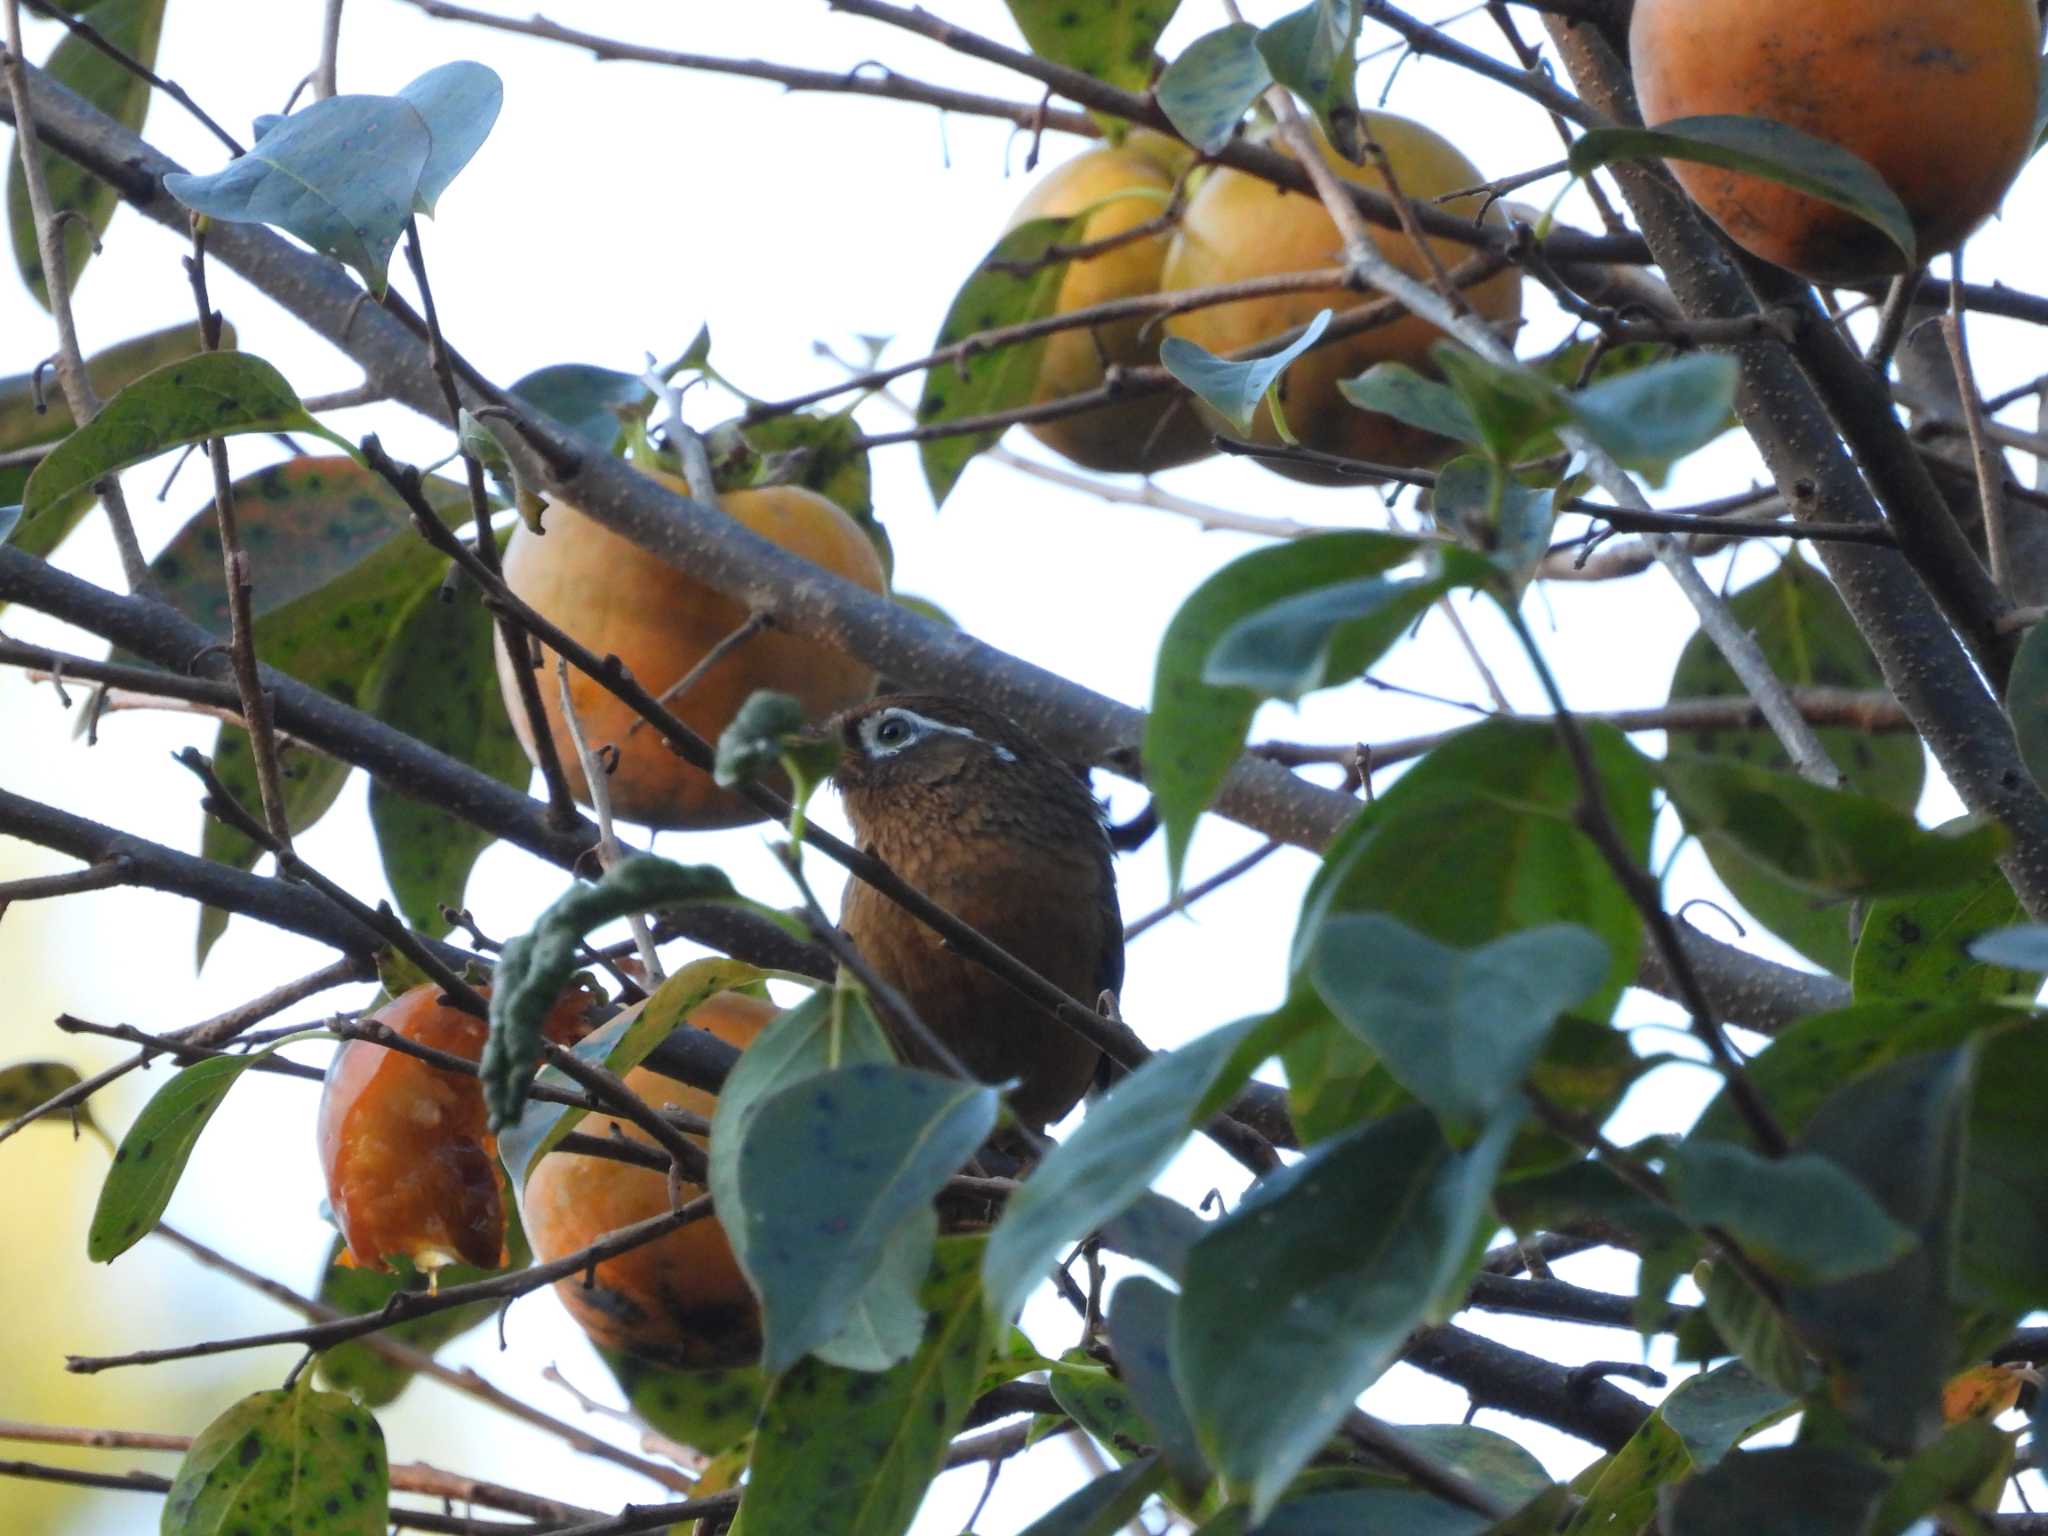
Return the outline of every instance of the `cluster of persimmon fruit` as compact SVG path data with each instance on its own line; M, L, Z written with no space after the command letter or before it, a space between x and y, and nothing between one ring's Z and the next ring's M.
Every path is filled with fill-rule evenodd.
M1899 194L1926 255L1952 247L1992 213L2033 147L2041 31L2033 0L1636 0L1630 50L1644 118L1653 125L1706 113L1770 117L1857 153ZM1054 307L1059 314L1130 295L1178 292L1334 265L1342 242L1320 201L1222 166L1198 166L1188 146L1141 129L1053 168L1016 209L1010 225L1053 215L1078 220L1077 240L1094 246L1149 222L1160 227L1069 262ZM330 1070L318 1128L332 1211L357 1264L502 1263L507 1200L476 1079L361 1040L341 1047ZM507 581L520 597L598 654L616 655L650 689L682 679L747 618L740 606L564 503L546 509L542 532L519 527L504 556ZM714 1218L558 1283L566 1307L598 1343L674 1365L721 1366L749 1353L759 1334L752 1295ZM1821 283L1869 280L1902 264L1884 236L1839 208L1755 175L1676 161L1671 170L1702 210L1748 251ZM1429 371L1433 327L1411 315L1305 353L1277 386L1288 430L1303 445L1356 460L1416 467L1439 461L1451 445L1348 403L1337 384L1387 360ZM1036 399L1053 400L1099 388L1108 369L1156 362L1161 334L1186 336L1219 356L1252 347L1360 296L1341 288L1242 299L1176 313L1155 329L1135 320L1056 332L1044 347ZM758 812L678 757L613 695L579 672L569 689L584 737L603 752L613 813L653 829L707 830L758 820ZM876 686L871 667L800 636L758 633L705 670L672 707L700 735L713 740L757 688L792 694L815 719L861 702ZM521 1202L527 1234L543 1260L577 1251L606 1232L666 1209L676 1194L663 1174L624 1161L554 1151L532 1172ZM1216 424L1196 400L1163 392L1031 425L1044 444L1089 469L1149 474L1210 453ZM731 491L719 499L724 513L788 551L879 595L888 584L876 547L853 518L821 493L783 484ZM1344 180L1498 221L1474 164L1426 125L1368 111L1362 127L1375 150L1359 165L1318 147ZM376 1018L406 1039L476 1060L485 1026L422 985L393 1000ZM743 1049L775 1010L761 999L725 993L688 1020ZM1509 268L1468 290L1473 310L1505 333L1521 315L1520 273ZM1446 239L1426 254L1401 230L1373 229L1386 258L1414 276L1457 265L1464 252ZM640 1069L627 1081L651 1103L710 1115L708 1095ZM574 792L590 800L554 686L540 688L549 728ZM500 648L499 668L512 720L532 756L536 745L515 688L520 659ZM594 997L565 998L547 1028L561 1042L584 1033ZM593 1115L588 1130L642 1140L639 1128ZM1276 471L1313 482L1327 477L1314 466L1276 459ZM1273 445L1282 434L1262 406L1252 436Z

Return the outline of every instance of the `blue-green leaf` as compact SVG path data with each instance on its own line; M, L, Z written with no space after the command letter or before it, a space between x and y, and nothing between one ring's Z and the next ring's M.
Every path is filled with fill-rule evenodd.
M1160 1052L1092 1105L1081 1125L1058 1145L1010 1198L988 1244L985 1281L990 1305L1002 1319L1012 1318L1067 1247L1137 1199L1172 1158L1197 1123L1199 1112L1221 1093L1232 1091L1259 1063L1245 1064L1243 1048L1268 1021L1256 1016L1216 1030L1170 1052Z
M1333 147L1348 161L1361 162L1365 152L1359 129L1355 55L1363 8L1354 0L1310 0L1309 4L1267 26L1258 34L1257 46L1274 79L1310 105Z
M360 273L375 295L385 290L389 259L413 211L435 143L427 122L413 103L391 96L339 95L316 102L271 125L245 155L212 174L168 173L163 185L178 201L202 214L225 221L273 224Z
M440 196L486 140L502 107L503 85L496 72L478 62L457 61L435 67L400 89L395 95L413 106L430 130L431 147L413 196L416 210L431 216Z
M1336 1016L1377 1052L1395 1078L1459 1134L1491 1117L1515 1097L1561 1012L1598 991L1611 968L1607 946L1592 932L1574 924L1552 924L1516 932L1474 950L1440 944L1390 915L1364 912L1334 916L1322 926L1310 955L1309 974Z
M1799 1284L1831 1283L1879 1269L1905 1254L1915 1243L1911 1233L1890 1218L1868 1191L1837 1164L1812 1153L1765 1159L1733 1143L1710 1141L1683 1141L1670 1149L1665 1172L1679 1209L1694 1225L1724 1227L1763 1266Z
M738 1151L736 1169L742 1208L721 1214L727 1225L744 1224L743 1265L763 1304L763 1369L773 1378L840 1333L869 1274L912 1212L927 1205L993 1128L999 1104L996 1089L891 1064L863 1064L811 1077L758 1104Z
M1247 110L1274 81L1258 46L1259 30L1239 21L1202 36L1189 45L1164 71L1154 91L1159 106L1182 137L1205 153L1214 153L1230 140Z
M1223 360L1196 343L1182 337L1168 337L1160 347L1160 361L1172 375L1232 423L1240 433L1248 433L1261 401L1289 364L1312 346L1329 324L1332 312L1326 308L1311 319L1299 337L1285 348L1267 356L1241 361Z
M1897 195L1869 164L1842 147L1785 124L1761 117L1710 115L1672 120L1654 128L1600 128L1587 131L1574 141L1568 154L1573 175L1582 177L1615 160L1661 157L1702 163L1764 177L1827 202L1877 227L1903 254L1908 271L1918 263L1911 217Z
M1255 1519L1269 1513L1293 1478L1326 1443L1354 1401L1391 1363L1414 1328L1460 1300L1482 1227L1490 1221L1488 1198L1521 1116L1502 1115L1466 1153L1452 1150L1426 1110L1411 1106L1311 1150L1300 1162L1264 1177L1191 1251L1173 1339L1173 1372L1208 1457L1232 1489L1249 1489Z

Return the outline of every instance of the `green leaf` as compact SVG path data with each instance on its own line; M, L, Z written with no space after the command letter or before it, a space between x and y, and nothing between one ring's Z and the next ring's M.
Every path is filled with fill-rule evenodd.
M1823 788L1793 775L1734 761L1671 754L1660 765L1663 780L1686 825L1708 848L1733 848L1796 887L1819 895L1840 897L1909 895L1980 883L2006 844L2003 829L1987 822L1950 835L1924 829L1911 818L1872 796Z
M1972 955L1974 943L2024 918L2024 909L2002 874L1993 869L1976 884L1938 893L1874 902L1868 910L1854 954L1851 978L1858 1001L1885 996L1921 997L1944 1002L2018 994L2032 996L2039 983L2023 969L1990 964Z
M68 1063L45 1060L16 1062L0 1069L0 1125L10 1122L36 1109L61 1093L76 1086L84 1080L82 1074ZM80 1102L62 1116L47 1116L44 1123L90 1131L111 1147L111 1140L93 1118L89 1102Z
M1043 318L1052 313L1068 266L1064 261L1044 262L1047 247L1071 238L1076 221L1061 217L1031 219L1005 233L957 292L931 350L941 350L980 332ZM978 352L957 364L947 363L928 369L917 411L918 423L929 426L1009 410L1029 403L1036 388L1045 339ZM1000 437L1002 428L994 428L971 434L934 438L920 444L920 459L935 506L942 506L969 460ZM998 263L1037 263L1022 277L994 266Z
M880 1375L853 1372L808 1358L775 1382L764 1408L734 1536L776 1536L785 1532L830 1532L835 1536L903 1536L966 1413L995 1347L996 1332L977 1283L981 1257L979 1239L941 1238L922 1300L930 1314L917 1354Z
M623 429L623 419L643 420L656 401L652 392L639 376L585 364L550 364L527 374L511 386L509 392L609 455L618 445Z
M1686 1475L1692 1465L1682 1441L1658 1414L1652 1414L1618 1451L1598 1464L1598 1473L1584 1490L1584 1502L1566 1528L1566 1536L1635 1536L1652 1528L1660 1487Z
M792 695L760 688L752 692L718 738L713 779L722 787L733 787L775 772L778 766L787 764L799 770L792 776L798 781L797 803L802 804L808 788L822 781L837 762L837 738L829 733L822 735L811 727L801 702Z
M1695 1467L1712 1467L1750 1435L1796 1410L1798 1400L1758 1377L1738 1359L1690 1377L1678 1385L1659 1407L1658 1416L1678 1435Z
M1094 0L1078 7L1069 0L1006 0L1009 11L1034 55L1131 92L1143 92L1151 81L1155 44L1178 8L1179 0Z
M1233 1488L1248 1488L1256 1518L1269 1514L1294 1476L1324 1446L1355 1398L1391 1364L1412 1329L1460 1301L1477 1240L1490 1219L1488 1197L1520 1116L1502 1116L1467 1153L1453 1151L1424 1110L1403 1110L1313 1149L1299 1162L1265 1177L1191 1251L1173 1339L1173 1372L1211 1463Z
M1661 1502L1660 1529L1668 1536L1861 1536L1890 1479L1880 1468L1867 1460L1817 1444L1738 1453L1674 1487Z
M1548 549L1555 520L1555 487L1524 485L1496 460L1469 453L1454 458L1441 468L1431 498L1432 513L1439 525L1473 547L1487 552L1492 567L1509 575L1519 586L1527 583ZM1479 571L1472 578L1475 585L1489 572Z
M1571 762L1548 725L1495 720L1461 733L1426 756L1352 821L1330 845L1305 897L1294 943L1292 966L1298 971L1305 963L1329 914L1368 911L1387 912L1439 942L1471 949L1523 928L1550 922L1580 923L1607 944L1612 960L1605 987L1581 1012L1605 1019L1634 975L1642 940L1640 915L1599 852L1574 824L1580 786ZM1619 733L1594 725L1586 730L1606 801L1632 859L1647 861L1651 814L1650 766Z
M1953 1334L1957 1240L1962 1219L1961 1190L1975 1051L1968 1047L1911 1055L1856 1076L1821 1103L1799 1138L1799 1148L1827 1156L1855 1177L1919 1242L1887 1268L1825 1287L1789 1290L1785 1304L1788 1321L1830 1372L1830 1399L1852 1426L1879 1448L1903 1455L1923 1445L1941 1428L1941 1387L1959 1365Z
M1308 961L1309 975L1335 1015L1378 1054L1398 1081L1438 1115L1459 1140L1515 1099L1561 1012L1600 989L1611 967L1607 948L1596 935L1572 924L1551 924L1514 933L1472 950L1442 945L1386 913L1361 912L1334 916L1321 926Z
M1789 686L1868 690L1885 688L1885 677L1832 583L1797 555L1787 557L1773 574L1736 592L1728 603L1737 621L1753 635L1775 674ZM1790 886L1733 847L1709 845L1706 850L1719 876L1751 916L1824 969L1846 976L1852 967L1847 907L1822 902ZM1925 753L1911 733L1874 734L1849 727L1822 727L1816 734L1845 775L1848 787L1875 796L1908 815L1918 806L1925 774ZM1686 644L1671 679L1670 700L1746 697L1746 692L1719 651L1705 635L1697 632ZM1790 759L1771 732L1737 729L1673 733L1671 750L1738 759L1777 769L1789 766Z
M989 1240L984 1280L990 1305L1002 1320L1012 1320L1067 1247L1139 1198L1192 1133L1202 1109L1221 1094L1232 1093L1259 1063L1244 1064L1242 1047L1259 1036L1267 1018L1255 1016L1211 1032L1173 1050L1156 1054L1089 1108L1081 1125L1051 1151L1009 1200Z
M2048 1101L2036 1090L2048 1072L2048 1031L2031 1017L1978 1037L1979 1067L1973 1087L1965 1151L1957 1283L1968 1303L2022 1314L2048 1305Z
M1108 1317L1109 1337L1120 1377L1148 1431L1145 1442L1157 1448L1168 1470L1183 1489L1197 1494L1210 1479L1197 1434L1172 1380L1170 1344L1178 1297L1149 1277L1131 1274L1119 1282L1111 1296Z
M1885 1267L1914 1247L1913 1235L1889 1217L1865 1188L1835 1163L1811 1154L1766 1159L1741 1147L1709 1140L1678 1143L1667 1154L1665 1171L1680 1212L1697 1226L1723 1226L1761 1265L1795 1283L1812 1284L1844 1280Z
M623 1078L676 1029L687 1027L687 1016L715 994L760 982L764 973L749 964L712 955L687 964L664 981L638 1008L622 1013L571 1046L574 1054ZM530 1102L517 1125L508 1127L497 1139L499 1157L516 1188L522 1191L536 1164L584 1120L588 1112L580 1107L544 1101ZM555 1066L544 1066L535 1077L537 1083L566 1090L575 1084Z
M218 1536L248 1530L290 1531L296 1536L381 1536L387 1526L389 1483L384 1437L374 1417L348 1396L314 1390L309 1371L295 1387L251 1393L214 1420L192 1442L165 1498L161 1528L165 1536Z
M1220 358L1197 343L1180 336L1168 336L1160 346L1160 363L1179 381L1245 434L1251 432L1252 420L1267 393L1294 360L1310 349L1326 328L1333 312L1324 308L1311 319L1295 341L1270 355L1239 361Z
M1155 88L1155 99L1177 132L1205 154L1213 154L1231 140L1245 114L1273 80L1258 46L1259 31L1247 23L1236 22L1197 38L1165 69Z
M545 1016L581 965L581 939L593 929L633 913L651 912L669 904L737 899L733 887L722 871L710 866L684 866L649 854L630 855L593 883L573 887L542 913L530 930L508 941L500 956L490 1000L490 1031L480 1063L480 1075L494 1131L501 1133L520 1121L526 1087L533 1079Z
M1157 1457L1146 1456L1107 1473L1076 1491L1023 1530L1020 1536L1114 1536L1130 1524L1165 1479L1165 1469Z
M1425 377L1406 363L1378 363L1356 378L1340 381L1338 387L1345 399L1361 410L1387 415L1397 420L1436 435L1476 446L1485 446L1486 438L1470 407L1451 386Z
M492 1315L494 1303L486 1300L414 1316L381 1328L375 1336L346 1340L319 1353L318 1368L321 1381L335 1390L348 1392L369 1408L381 1407L396 1399L413 1377L411 1369L378 1353L372 1345L377 1337L405 1344L428 1355ZM400 1291L421 1292L431 1287L471 1283L506 1271L478 1269L464 1264L447 1265L431 1278L416 1271L403 1256L391 1256L389 1273L337 1262L347 1246L338 1235L331 1244L317 1299L343 1313L358 1315L378 1310ZM506 1269L523 1268L530 1258L515 1222L507 1233L514 1260Z
M851 1302L891 1240L914 1211L926 1206L994 1127L999 1103L996 1089L891 1064L865 1063L812 1076L759 1102L734 1156L738 1205L720 1208L726 1229L745 1228L735 1249L763 1306L763 1369L772 1379L837 1335L848 1319Z
M830 414L802 411L741 424L739 429L745 444L761 457L751 484L796 484L824 495L861 526L881 556L885 575L893 575L894 550L875 513L869 455L861 443L860 426L849 410Z
M196 324L189 321L118 343L86 359L87 374L101 398L113 395L151 369L204 350ZM0 455L56 441L72 431L73 421L61 393L37 388L28 373L0 378ZM92 495L81 492L15 532L13 546L43 558L57 548L95 504ZM0 507L19 503L33 464L0 465ZM224 325L221 346L233 349L236 343L232 325Z
M396 92L397 98L409 103L418 113L429 131L431 146L412 198L415 211L432 216L438 199L487 138L502 108L503 88L499 76L487 66L471 61L455 61L439 66L419 76Z
M497 675L493 617L471 588L445 595L437 586L425 589L398 622L365 691L367 710L377 719L511 787L524 790L533 770L508 716ZM405 796L376 779L370 787L369 809L383 868L401 914L414 929L438 938L450 929L442 906L461 908L471 869L495 836L428 803Z
M79 35L68 31L43 65L50 78L136 135L142 130L151 94L150 81ZM75 285L120 202L118 189L45 144L38 155L53 211L60 219L62 257L70 284ZM115 49L147 70L154 68L166 0L102 0L79 11L78 18ZM29 291L46 310L50 307L48 288L29 202L25 172L10 135L8 155L7 214L17 266Z
M666 1368L623 1353L599 1350L635 1413L661 1434L710 1456L721 1455L742 1443L754 1430L768 1386L757 1365L715 1370L685 1370Z
M1749 1063L1749 1075L1782 1127L1796 1135L1843 1083L1921 1052L1944 1052L1974 1042L1981 1058L1971 1102L1962 1202L1963 1228L1957 1278L1971 1302L2024 1310L2048 1304L2048 1215L2048 1157L2048 1106L2028 1087L2048 1071L2048 1037L2023 1010L1976 1002L1944 1008L1913 1000L1886 1000L1798 1020ZM1747 1132L1724 1094L1709 1105L1692 1134L1747 1142Z
M166 1208L193 1150L215 1110L246 1068L304 1034L277 1041L256 1053L208 1058L178 1071L155 1092L122 1139L101 1189L88 1231L87 1255L94 1262L111 1262L153 1229Z
M1494 1527L1487 1517L1410 1488L1379 1486L1327 1491L1289 1499L1256 1526L1255 1536L1482 1536ZM1203 1527L1203 1536L1210 1536L1211 1527ZM1241 1522L1234 1530L1247 1530Z
M217 220L272 224L358 272L376 297L384 294L390 257L416 206L436 143L427 122L413 103L393 96L340 95L315 102L288 116L271 120L248 152L212 174L168 173L163 186L183 205Z
M1394 535L1362 532L1326 535L1283 542L1240 557L1209 578L1180 607L1161 638L1143 750L1144 773L1165 831L1170 876L1177 887L1196 820L1216 793L1243 743L1259 700L1248 689L1214 686L1203 677L1218 642L1239 622L1295 595L1328 586L1332 581L1375 575L1405 562L1416 552L1414 542Z
M1739 369L1734 357L1710 353L1694 353L1596 382L1568 397L1572 415L1583 429L1627 469L1660 476L1668 465L1719 437L1729 426Z
M1133 1463L1149 1448L1150 1427L1139 1412L1126 1383L1084 1349L1069 1350L1049 1372L1048 1384L1057 1405L1119 1465Z
M1478 429L1480 445L1500 464L1511 464L1524 455L1529 445L1572 418L1569 398L1536 371L1519 364L1499 365L1449 340L1434 343L1429 353Z
M1979 1419L1954 1424L1904 1466L1868 1528L1868 1536L1900 1536L1922 1518L1945 1506L1968 1508L1989 1490L1989 1507L1995 1503L2002 1484L2013 1467L2014 1438ZM1957 1520L1955 1528L1970 1529Z
M1332 146L1347 160L1358 164L1365 156L1356 91L1356 48L1363 8L1354 0L1310 0L1309 4L1267 26L1258 34L1257 47L1276 81L1299 96L1313 110Z
M1879 229L1903 254L1908 271L1919 264L1911 218L1897 195L1869 164L1838 145L1762 117L1716 116L1678 118L1654 128L1605 128L1589 130L1574 141L1569 152L1570 169L1578 178L1616 160L1658 158L1684 160L1751 174L1791 187L1845 211Z
M1245 689L1262 697L1297 701L1311 691L1357 680L1443 593L1477 575L1469 559L1447 551L1448 558L1432 559L1432 573L1409 578L1357 577L1314 586L1280 599L1238 620L1218 638L1200 680L1209 687ZM1327 540L1370 537L1340 534L1320 536Z
M167 451L218 436L255 432L309 431L354 452L350 445L309 416L284 377L264 360L242 352L214 352L167 364L141 377L107 402L98 416L56 445L31 474L23 493L24 517L30 519L87 489L102 477L133 466Z
M1468 1424L1400 1425L1395 1431L1401 1441L1439 1466L1453 1470L1504 1502L1518 1507L1552 1487L1552 1480L1541 1462L1531 1452L1503 1434Z
M251 609L258 620L335 582L396 541L418 545L405 504L378 475L346 457L302 455L239 477L230 487L231 505L251 568ZM224 639L231 632L217 513L209 497L150 562L151 575L163 599L189 619ZM425 498L451 527L468 520L469 500L466 488L442 477L428 477L421 486ZM446 565L436 557L418 556L418 570L439 573Z

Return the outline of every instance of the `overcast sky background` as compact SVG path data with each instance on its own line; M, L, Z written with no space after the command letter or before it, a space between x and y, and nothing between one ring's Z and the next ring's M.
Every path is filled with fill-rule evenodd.
M400 0L355 0L346 13L341 88L384 93L451 58L489 62L507 87L497 129L426 226L426 250L448 336L498 382L559 361L638 370L648 352L671 358L708 322L718 368L755 395L777 397L835 379L813 343L858 353L857 334L892 335L891 358L924 352L954 291L1026 189L1025 142L1004 123L635 64L600 64L562 47L429 20ZM1189 590L1256 542L977 462L936 515L910 447L876 453L876 505L896 545L898 590L935 599L980 638L1135 706L1146 703L1157 636ZM47 1131L0 1149L0 1231L0 1287L10 1314L0 1325L0 1413L189 1433L242 1392L281 1380L290 1351L86 1379L60 1377L61 1358L287 1324L283 1310L147 1242L108 1270L85 1265L82 1234L105 1154ZM0 1060L58 1054L90 1070L120 1053L50 1029L55 1010L157 1031L195 1022L325 962L320 947L239 921L193 977L194 909L173 899L114 892L15 909L0 927L0 975L28 988L0 1023ZM168 1219L248 1265L310 1291L327 1246L307 1084L253 1079L233 1094L200 1144ZM1123 1011L1149 1043L1168 1047L1281 998L1285 945L1311 857L1290 849L1133 945ZM0 785L190 849L201 826L193 782L168 754L212 739L212 726L175 716L118 715L87 750L51 693L0 674ZM911 75L1022 100L1038 97L1030 83L808 0L665 6L586 0L560 19L648 44L842 70L876 59ZM1530 596L1530 614L1575 707L1591 710L1659 703L1694 618L1674 586L1655 570L1625 583L1554 585ZM318 0L172 0L159 67L234 131L281 106L317 51ZM425 1382L380 1413L394 1460L421 1459L593 1506L656 1497L653 1486ZM1494 177L1559 158L1548 120L1518 96L1439 63L1411 59L1394 74L1386 106L1433 123ZM189 315L182 240L124 210L76 298L88 351ZM505 1352L481 1329L443 1353L601 1434L615 1432L538 1375L551 1362L592 1395L610 1394L600 1365L550 1295L511 1308ZM1346 526L1385 526L1376 492L1312 490L1227 458L1166 474L1165 487L1244 512ZM1458 724L1465 713L1357 686L1262 714L1253 738L1380 741ZM242 339L309 396L356 383L353 365L216 264L212 291ZM564 887L561 872L503 847L478 865L469 901L487 933L514 933ZM2036 279L2043 198L2037 165L1970 251L1972 279ZM299 852L367 899L383 894L359 776ZM1481 704L1486 690L1443 618L1433 614L1377 675L1431 693ZM980 1529L994 1536L1023 1527L1085 1473L1070 1450L1048 1449L1007 1471ZM659 839L663 854L723 864L752 895L791 900L760 829ZM167 460L125 477L146 547L155 547L207 501L203 472L189 465L159 502ZM1618 1136L1680 1125L1713 1086L1704 1070L1677 1065L1650 1075L1623 1109ZM1743 487L1760 474L1746 440L1733 435L1684 466L1658 502L1678 506ZM1634 1357L1629 1335L1469 1316L1467 1325L1567 1359ZM26 371L53 346L49 321L10 275L0 277L0 371ZM1456 1422L1464 1394L1399 1367L1367 1399L1397 1421ZM447 434L398 408L370 408L330 418L423 463L448 451ZM2038 351L2020 327L1977 320L1972 335L1987 394L2037 373ZM157 1500L112 1492L64 1504L70 1536L155 1531ZM1460 609L1517 707L1542 707L1529 670L1483 605ZM145 133L192 170L222 163L215 141L170 101L156 101ZM1157 839L1120 867L1127 918L1164 900L1163 854ZM983 1480L972 1470L942 1479L918 1530L958 1531ZM1254 834L1211 819L1196 837L1189 875L1196 880L1258 844ZM1568 1475L1594 1454L1568 1437L1481 1413ZM1235 1167L1198 1146L1168 1178L1187 1197L1240 1183ZM65 567L118 586L110 542L93 526L62 552ZM0 1532L48 1528L42 1490L0 1490ZM1189 0L1161 47L1168 57L1225 19L1214 0ZM162 1073L128 1078L96 1106L118 1136ZM955 2L930 8L1010 42L1016 37L1001 6ZM1049 1354L1074 1341L1071 1315L1037 1302L1025 1319ZM1721 893L1691 849L1673 864L1669 900ZM1738 586L1773 568L1767 547L1708 563L1712 579ZM1555 343L1566 327L1531 290L1526 353ZM1630 1268L1612 1257L1565 1264L1566 1277L1624 1288ZM0 840L0 879L67 864ZM35 616L7 613L10 633L100 649ZM241 438L230 449L237 476L280 455L269 440ZM688 402L699 427L736 414L739 403L696 389ZM1675 1011L1638 993L1625 1006L1630 1025L1671 1025ZM1457 22L1457 37L1498 52L1499 38L1483 13ZM1099 777L1119 817L1144 804L1135 786ZM170 1459L50 1452L104 1470ZM1378 93L1395 55L1365 64L1360 95ZM1651 1028L1638 1049L1683 1050L1675 1031ZM1923 811L1939 820L1955 803L1937 779ZM810 869L831 904L839 872L815 857ZM47 55L56 29L30 21L31 56ZM877 431L899 423L874 401L861 415ZM1047 162L1082 147L1053 136ZM1563 216L1592 228L1577 194ZM1247 3L1257 22L1291 7ZM1020 432L1007 446L1047 457ZM306 1015L355 1000L337 992Z

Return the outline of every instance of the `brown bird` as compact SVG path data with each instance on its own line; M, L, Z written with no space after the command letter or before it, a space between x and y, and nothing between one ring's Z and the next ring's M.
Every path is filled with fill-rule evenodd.
M1103 812L1081 775L1002 716L965 700L941 695L899 694L880 698L838 717L843 752L835 774L858 843L939 904L1074 996L1093 1004L1101 992L1121 988L1124 961L1122 927ZM1034 1130L1065 1115L1086 1091L1099 1069L1099 1050L1007 983L949 948L938 935L864 881L847 885L840 925L881 977L900 991L937 1038L986 1082L1022 1079L1008 1100L1018 1119ZM908 1060L931 1064L914 1040L897 1041Z

